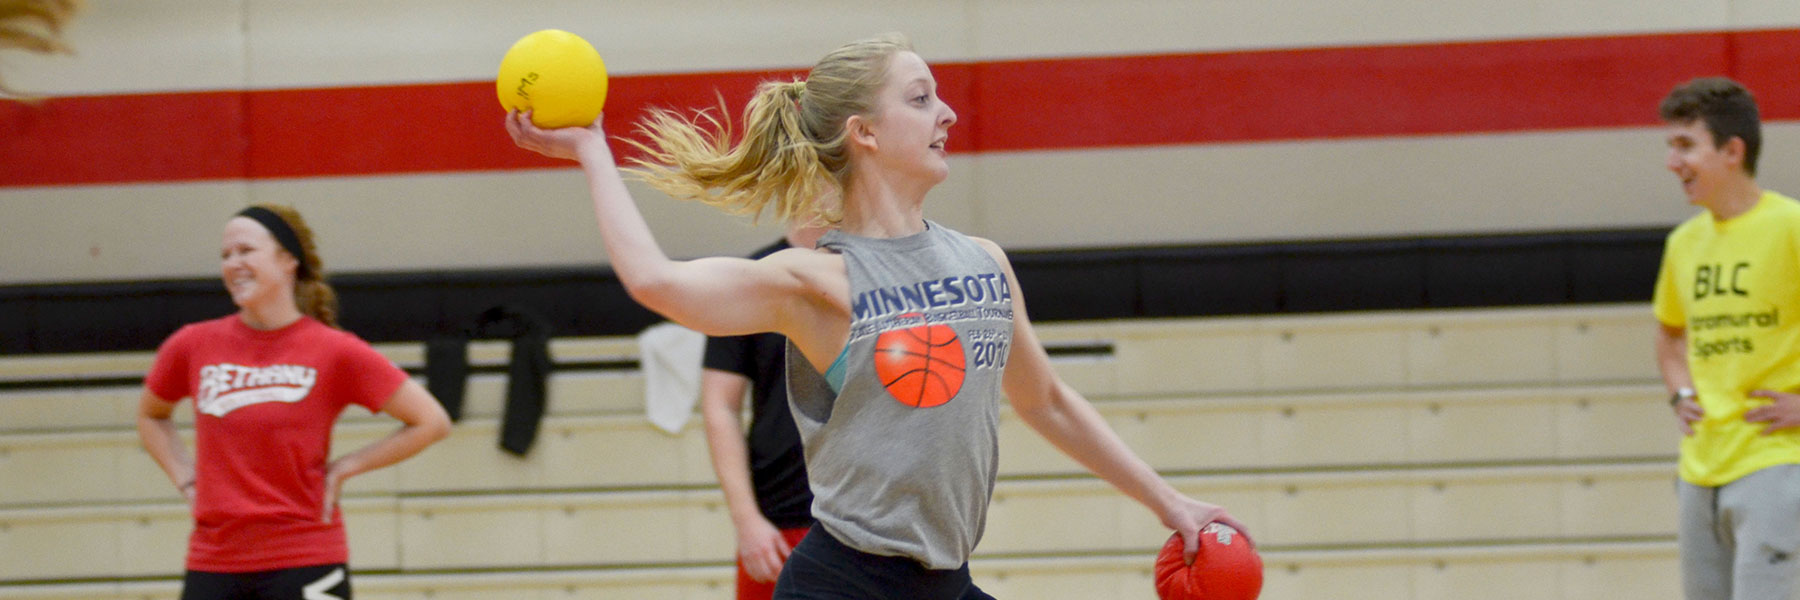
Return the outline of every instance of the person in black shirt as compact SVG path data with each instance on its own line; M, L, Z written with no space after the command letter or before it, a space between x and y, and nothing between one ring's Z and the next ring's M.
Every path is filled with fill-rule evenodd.
M813 497L807 481L801 440L788 405L784 369L786 338L774 333L708 338L703 365L701 410L715 470L726 497L737 538L737 600L765 600L771 597L777 576L790 552L812 525L811 505ZM790 247L811 248L825 228L791 224L784 238L751 254L753 260ZM751 392L751 422L747 435L740 419L746 388Z

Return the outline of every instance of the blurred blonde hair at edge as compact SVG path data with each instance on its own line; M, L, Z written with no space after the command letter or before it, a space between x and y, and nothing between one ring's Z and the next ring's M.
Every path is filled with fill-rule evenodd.
M15 49L42 54L69 54L73 51L62 39L62 31L82 6L79 0L0 0L0 50L11 50ZM32 100L36 97L9 87L0 76L0 99Z

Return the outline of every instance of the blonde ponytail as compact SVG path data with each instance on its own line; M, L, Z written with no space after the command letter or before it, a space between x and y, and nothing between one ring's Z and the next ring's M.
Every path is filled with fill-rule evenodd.
M805 82L771 82L763 82L744 110L745 130L741 141L734 145L735 133L730 118L718 119L709 111L701 111L690 119L668 110L654 108L637 129L651 144L630 141L648 157L631 159L632 175L674 198L697 200L735 213L759 216L769 208L779 220L819 214L815 199L825 193L832 181L801 125L797 99L804 95Z
M697 111L692 118L664 109L653 109L640 123L637 130L649 143L627 140L646 156L631 159L630 174L674 198L697 200L735 213L759 216L768 209L781 221L800 219L836 222L842 218L837 203L826 200L849 186L850 171L846 126L849 116L869 114L874 104L874 95L885 78L888 59L897 52L911 50L909 41L895 33L844 45L826 56L810 71L805 81L763 82L745 108L742 119L745 128L741 140L737 140L730 117L715 117L711 110ZM722 102L718 114L727 114Z

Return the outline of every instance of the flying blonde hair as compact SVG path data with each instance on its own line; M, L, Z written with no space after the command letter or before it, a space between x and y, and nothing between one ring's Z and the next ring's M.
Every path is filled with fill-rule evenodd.
M892 33L846 44L823 57L802 81L770 81L762 83L743 111L744 132L739 140L729 117L720 118L710 110L700 110L690 117L665 109L652 109L636 129L649 143L627 140L645 154L645 158L633 158L628 173L674 198L697 200L734 213L759 217L768 209L781 221L803 219L837 223L842 213L835 199L848 187L850 172L846 122L850 116L870 114L893 55L913 48L902 34ZM722 100L718 113L725 114Z
M42 54L70 53L71 49L61 39L63 27L69 22L80 7L78 0L0 0L0 50L19 49ZM12 96L27 100L32 97L7 87L0 79L0 96Z

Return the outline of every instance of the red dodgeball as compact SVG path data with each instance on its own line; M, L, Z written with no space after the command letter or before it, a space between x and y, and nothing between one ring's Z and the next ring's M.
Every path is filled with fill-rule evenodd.
M1198 553L1192 566L1183 563L1183 542L1179 533L1172 535L1159 554L1155 564L1155 583L1158 595L1163 600L1255 600L1259 595L1263 580L1263 567L1261 559L1247 539L1229 526L1214 522L1202 528Z

